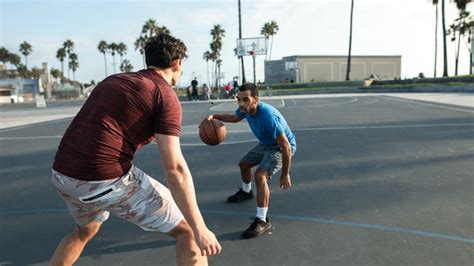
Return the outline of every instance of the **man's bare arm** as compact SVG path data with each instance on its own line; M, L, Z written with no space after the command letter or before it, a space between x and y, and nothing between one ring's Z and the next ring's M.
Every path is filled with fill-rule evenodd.
M215 236L206 226L198 207L192 177L186 162L182 154L180 146L179 137L158 134L154 134L160 151L164 169L168 184L174 200L192 229L197 243L201 249L202 255L211 256L220 253L221 247Z
M212 119L216 119L225 122L236 123L242 120L241 118L234 114L212 114L214 115L210 115L207 119L209 120Z
M291 186L291 180L289 174L289 172L291 164L291 147L285 133L284 133L277 137L276 139L276 143L280 146L282 153L282 166L280 180L280 187L284 189L289 189Z

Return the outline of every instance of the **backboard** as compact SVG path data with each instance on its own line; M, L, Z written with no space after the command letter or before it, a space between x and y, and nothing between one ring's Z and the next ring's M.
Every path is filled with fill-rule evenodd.
M267 51L268 41L268 39L264 37L253 37L251 38L247 38L237 39L235 53L236 51L236 56L246 56L251 55L255 52L255 55L265 55Z

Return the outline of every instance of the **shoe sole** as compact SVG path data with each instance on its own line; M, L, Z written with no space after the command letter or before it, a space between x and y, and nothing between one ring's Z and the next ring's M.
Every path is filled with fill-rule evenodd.
M244 199L233 201L232 201L228 199L227 200L228 203L239 203L244 201L253 199L253 196L252 198Z

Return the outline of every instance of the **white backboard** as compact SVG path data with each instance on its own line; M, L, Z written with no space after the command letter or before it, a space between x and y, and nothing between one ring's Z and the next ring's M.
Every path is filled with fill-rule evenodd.
M246 38L238 39L236 41L236 56L247 56L255 54L256 55L264 55L267 53L268 39L264 37L254 37L250 38Z

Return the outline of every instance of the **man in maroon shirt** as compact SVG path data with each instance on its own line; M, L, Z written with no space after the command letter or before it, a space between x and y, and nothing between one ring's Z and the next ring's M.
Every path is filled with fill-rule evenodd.
M186 56L186 47L183 42L169 35L161 34L148 42L145 48L146 61L148 69L132 73L119 74L108 77L96 87L66 131L60 144L54 161L52 179L53 185L66 202L70 213L78 227L62 240L51 259L51 265L72 265L79 257L85 245L97 232L110 213L137 225L147 231L158 231L175 237L177 241L177 261L179 265L207 264L207 257L220 253L221 247L215 236L206 226L198 207L191 174L180 149L179 135L181 130L181 107L177 97L171 86L176 84L182 74L182 61ZM164 186L133 165L134 154L142 146L151 142L154 137L157 141L169 189Z

